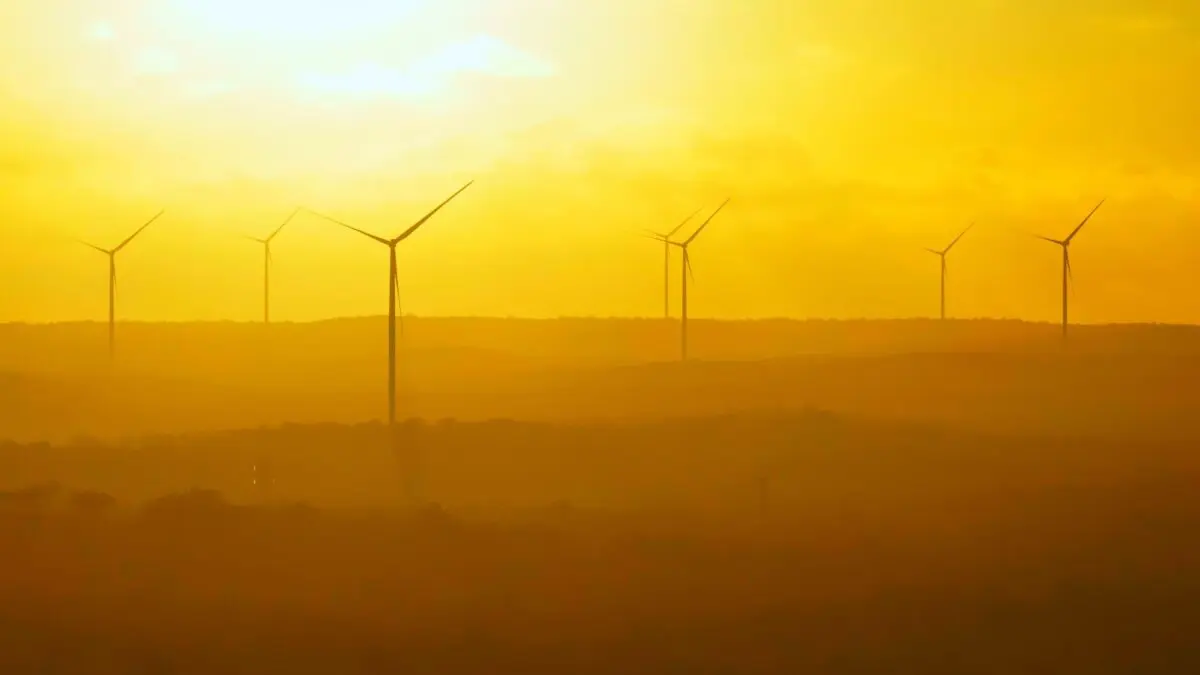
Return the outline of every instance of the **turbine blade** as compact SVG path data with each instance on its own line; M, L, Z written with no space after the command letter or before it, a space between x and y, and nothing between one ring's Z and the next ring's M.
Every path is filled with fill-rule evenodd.
M936 255L940 257L944 255L944 253L945 252L925 247L924 250L932 254Z
M958 242L964 235L974 227L975 223L973 221L969 226L960 233L943 251L943 253L948 253Z
M152 218L144 224L137 230L114 249L113 252L118 252L128 245L131 241L144 231L148 227L165 213L165 210L162 210Z
M684 252L684 260L687 270L689 276L694 284L695 280L695 276L690 260L690 256L685 247Z
M1070 263L1069 249L1064 257L1068 280L1068 287L1069 291L1073 284L1073 276L1071 262Z
M701 212L702 208L695 211L685 219L678 225L664 236L664 238L668 239L676 234L684 225L692 220L697 215Z
M452 200L472 185L474 180L467 183L400 235L394 239L389 243L398 243L406 239Z
M309 211L315 215L332 223L359 233L378 242L386 245L390 245L389 241L383 238L333 218L321 213Z
M1106 200L1106 198L1100 201L1079 224L1064 241L1069 243L1086 224L1098 209L1103 205Z
M107 250L83 240L79 239L78 242L95 250L107 255L111 255L112 251Z
M1062 241L1053 239L1020 227L1006 226L1006 228L1014 232L1033 238L1039 239L1057 244L1062 245Z
M713 219L729 202L731 198L727 198L704 222L684 243L685 245L690 243L695 240Z
M297 216L301 210L301 207L297 207L282 224L267 237L265 241L269 241L273 239Z

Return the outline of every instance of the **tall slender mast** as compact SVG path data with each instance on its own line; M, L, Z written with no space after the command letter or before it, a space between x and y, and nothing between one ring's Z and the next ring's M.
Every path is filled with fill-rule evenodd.
M1062 304L1062 338L1067 338L1069 321L1068 316L1069 282L1069 272L1070 268L1069 253L1069 243L1062 243Z
M388 375L389 425L394 427L396 420L396 308L398 275L396 249L396 242L390 244L389 249L390 264L389 287L388 336Z
M116 269L116 250L109 253L109 293L108 326L109 353L110 361L115 361L115 307L116 285L117 276Z
M940 319L945 321L946 317L946 265L945 254L942 254L941 258L940 273Z
M270 325L270 270L271 262L270 241L264 242L264 324Z
M670 319L669 308L669 260L670 244L668 240L664 239L664 319Z
M688 273L690 262L687 245L685 243L682 247L683 266L681 266L682 280L682 309L681 338L681 358L686 361L688 357Z

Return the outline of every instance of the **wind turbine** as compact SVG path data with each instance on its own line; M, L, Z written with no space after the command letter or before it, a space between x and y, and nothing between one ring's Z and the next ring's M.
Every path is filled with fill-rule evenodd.
M148 227L165 213L163 209L113 249L105 249L85 241L80 241L85 245L107 255L109 259L109 301L108 324L110 362L115 358L115 308L117 275L116 266L116 255L122 250Z
M689 246L701 233L719 212L729 203L730 199L727 198L701 225L692 235L682 242L669 241L668 245L679 247L682 251L683 264L682 275L682 312L681 335L681 360L688 360L688 304L687 285L688 277L693 273L690 263Z
M664 243L664 318L669 319L669 252L672 244L671 237L675 235L685 224L693 219L700 212L700 208L689 216L672 230L666 233L662 233L651 231L647 232L649 236L654 239Z
M457 191L398 236L392 239L383 238L319 213L311 212L319 217L359 233L389 248L390 268L389 291L388 330L388 390L389 402L388 417L390 426L395 426L396 416L396 309L398 297L398 273L396 251L397 245L406 239L452 200L473 184L473 179Z
M1070 244L1074 238L1087 223L1094 214L1104 203L1106 199L1102 199L1065 239L1058 240L1040 235L1035 236L1049 242L1059 245L1062 250L1062 333L1064 340L1067 336L1068 328L1068 300L1069 284L1071 277L1071 269L1069 253Z
M271 248L271 244L274 238L297 216L301 208L297 208L291 214L278 228L265 238L247 237L250 239L263 245L264 247L264 324L270 325L270 270L272 259Z
M940 301L940 318L945 321L946 315L946 277L947 269L946 256L950 251L967 232L974 227L974 223L972 223L950 242L944 249L940 250L931 249L927 248L926 250L935 255L939 256L941 264L941 269L940 280L941 284Z

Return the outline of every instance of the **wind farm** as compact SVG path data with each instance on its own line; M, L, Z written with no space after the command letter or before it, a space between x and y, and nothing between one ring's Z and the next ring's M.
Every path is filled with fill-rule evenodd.
M1198 14L1184 3L1067 4L890 2L810 3L631 0L294 3L280 0L50 3L10 0L0 30L0 540L0 675L434 673L445 675L899 674L1161 675L1200 672L1200 499L1200 314L1194 270L1200 261ZM97 255L108 259L108 306L100 304Z

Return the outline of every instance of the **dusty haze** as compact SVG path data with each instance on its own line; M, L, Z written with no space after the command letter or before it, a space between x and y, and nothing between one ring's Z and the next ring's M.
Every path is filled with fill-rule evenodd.
M1200 388L1200 305L1197 301L1200 9L1186 0L815 2L792 0L0 0L0 673L66 675L729 673L1150 675L1200 672ZM731 200L683 256L650 236ZM388 296L400 293L396 424L388 424ZM394 287L386 247L336 223L390 240L469 180L470 188L397 246ZM1071 290L1057 244L1101 198L1106 200L1071 244ZM974 223L945 259L945 320L940 320L938 252ZM684 355L679 317L684 278L691 321ZM268 326L262 238L271 235ZM124 242L112 278L103 252ZM1057 322L1069 298L1070 334Z

